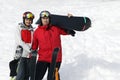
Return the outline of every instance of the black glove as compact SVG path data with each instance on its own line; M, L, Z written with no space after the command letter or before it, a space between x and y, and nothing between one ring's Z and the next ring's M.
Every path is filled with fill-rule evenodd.
M29 56L31 58L33 56L37 56L37 50L32 50L32 48Z
M72 35L70 36L75 36L76 32L73 30L66 30L68 34Z

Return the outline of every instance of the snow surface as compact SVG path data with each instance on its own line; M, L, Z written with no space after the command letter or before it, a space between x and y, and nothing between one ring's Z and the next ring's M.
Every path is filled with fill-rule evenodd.
M15 39L14 34L14 30L17 24L22 21L21 15L22 17L23 12L28 11L34 12L35 16L33 26L36 27L35 23L39 16L40 11L44 10L48 10L52 13L56 14L60 14L67 15L67 13L71 13L75 16L86 16L92 19L92 27L88 30L84 32L77 32L76 36L75 37L67 36L62 36L63 56L63 62L60 71L61 76L61 80L120 80L120 28L120 0L23 0L25 1L19 0L0 0L0 55L0 80L9 80L9 61L13 59L14 51L15 51L14 46L14 41ZM46 76L45 75L44 80L46 80Z

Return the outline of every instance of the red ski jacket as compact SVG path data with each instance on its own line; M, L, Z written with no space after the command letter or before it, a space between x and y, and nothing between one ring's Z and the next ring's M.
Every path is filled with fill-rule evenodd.
M32 49L35 50L39 49L38 50L38 61L40 61L51 62L52 58L52 53L54 49L54 48L59 47L60 49L59 54L58 52L57 62L61 62L62 60L62 55L61 40L60 35L62 34L63 35L67 35L67 33L62 29L55 26L51 26L48 30L47 28L49 27L45 26L38 26L38 27L35 31L33 35Z

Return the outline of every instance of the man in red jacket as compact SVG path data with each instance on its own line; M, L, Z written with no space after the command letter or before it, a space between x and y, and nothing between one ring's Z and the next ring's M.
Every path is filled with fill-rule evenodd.
M59 28L50 24L51 19L50 18L50 14L51 16L50 12L46 11L43 11L40 13L40 17L38 21L37 20L37 24L39 24L37 29L35 31L33 35L32 51L33 50L37 50L38 48L38 59L36 67L36 73L35 80L42 80L46 72L46 71L48 67L48 73L49 71L50 65L52 58L51 60L52 56L52 53L54 49L54 48L59 47L60 49L59 53L58 54L56 66L59 70L62 60L62 53L61 40L60 35L65 35L69 34L74 35L75 33L76 32L72 31L65 30L61 28ZM69 32L71 33L68 33Z

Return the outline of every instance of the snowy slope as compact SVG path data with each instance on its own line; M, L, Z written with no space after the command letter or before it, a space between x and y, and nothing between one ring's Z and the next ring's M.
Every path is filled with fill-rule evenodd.
M120 50L120 35L119 37L120 31L120 13L119 15L120 7L120 1L118 0L66 0L62 0L64 1L58 0L26 0L22 1L18 0L1 0L0 3L0 54L1 52L0 61L0 80L8 80L9 78L9 61L13 59L14 49L14 38L15 40L14 33L14 28L16 27L17 23L22 21L21 15L22 17L23 12L28 11L32 11L35 15L36 16L34 22L38 19L40 11L44 10L48 10L52 13L59 14L67 15L67 13L71 13L76 16L86 16L92 19L92 27L88 30L84 32L77 32L76 36L75 37L67 36L62 36L63 56L63 62L60 70L61 78L63 80L115 80L120 80ZM34 27L36 27L35 23L34 25L33 23ZM45 80L46 80L46 75L44 79Z

